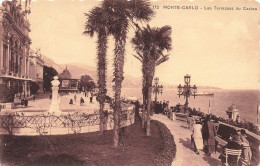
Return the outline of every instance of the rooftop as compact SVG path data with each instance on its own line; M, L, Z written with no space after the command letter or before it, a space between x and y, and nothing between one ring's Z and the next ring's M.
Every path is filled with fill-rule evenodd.
M60 73L58 77L60 78L58 79L71 79L71 74L69 70L67 69L67 65L66 68L62 71L64 72Z

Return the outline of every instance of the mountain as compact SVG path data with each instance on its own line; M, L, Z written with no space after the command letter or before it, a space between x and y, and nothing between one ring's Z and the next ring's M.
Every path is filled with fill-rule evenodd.
M61 73L67 66L67 68L70 72L73 78L77 78L78 79L83 75L87 74L91 76L94 81L97 82L97 74L96 67L89 66L84 64L77 63L71 64L58 64L54 62L51 58L44 56L45 65L50 67L51 66L56 69L58 73ZM141 87L142 85L142 78L138 78L131 75L125 75L125 78L123 82L123 87L128 88L132 88ZM108 89L109 87L111 88L114 83L112 82L113 78L113 71L107 71L107 85ZM162 84L165 87L163 88L172 89L177 89L177 85L161 82L160 85ZM202 86L197 87L201 90L213 90L222 89L217 87Z
M57 72L60 73L65 69L62 69L60 65L56 64L51 58L44 56L43 57L45 63L43 64L49 67L54 67L52 68L56 69Z
M72 76L72 78L77 78L78 80L81 76L86 74L91 76L94 81L97 82L97 72L95 67L90 66L78 63L72 64L58 64L54 62L51 58L44 56L45 65L51 67L53 67L59 73L61 73L67 66L67 68L70 72ZM129 75L126 75L124 80L123 83L123 87L132 88L138 87L143 84L141 78L137 78ZM107 85L108 87L112 87L113 73L113 71L108 71L107 74Z

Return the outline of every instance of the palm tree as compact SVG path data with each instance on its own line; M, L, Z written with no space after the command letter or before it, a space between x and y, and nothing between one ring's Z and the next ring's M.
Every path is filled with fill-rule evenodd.
M85 31L82 33L91 36L92 38L94 35L94 33L96 33L98 38L97 45L97 57L98 61L97 65L98 77L98 84L99 90L98 95L98 99L100 107L100 130L101 134L103 134L104 126L103 120L104 116L104 106L106 94L107 93L106 84L107 56L107 42L108 38L107 21L105 17L104 16L105 14L101 7L96 7L88 13L89 14L85 13L85 15L87 18L87 20L85 24Z
M161 64L169 59L169 53L168 55L164 55L163 53L166 49L167 51L171 50L171 27L169 26L164 26L160 28L151 28L148 24L147 27L140 30L136 31L135 37L131 40L137 53L137 55L132 55L135 57L142 63L143 82L143 91L144 103L147 110L146 125L146 135L150 137L150 106L151 96L152 84L156 66L160 65Z
M119 138L119 114L121 111L121 103L120 99L121 95L122 82L124 78L123 73L125 50L126 41L127 33L130 23L137 27L136 21L149 21L153 15L153 11L151 8L149 1L145 0L133 0L129 1L125 0L103 0L102 7L106 13L106 17L108 20L109 30L114 37L115 41L114 58L114 77L113 81L115 82L115 96L114 119L114 146L118 148Z

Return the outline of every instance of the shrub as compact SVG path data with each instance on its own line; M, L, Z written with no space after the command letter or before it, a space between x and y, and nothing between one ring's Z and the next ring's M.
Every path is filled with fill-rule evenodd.
M169 129L162 123L158 121L154 121L158 126L160 130L162 138L163 143L164 141L164 146L162 148L162 152L156 156L155 157L155 162L157 166L171 166L173 159L175 159L176 155L176 143L175 145L174 139Z
M14 90L10 89L9 87L3 84L0 84L0 102L2 103L13 102L14 100L15 93Z

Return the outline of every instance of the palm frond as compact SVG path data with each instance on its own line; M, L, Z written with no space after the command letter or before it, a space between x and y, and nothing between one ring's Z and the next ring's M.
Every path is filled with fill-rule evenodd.
M158 66L163 63L169 60L169 58L170 54L168 54L161 57L161 58L156 61L156 66Z
M139 56L132 54L132 55L142 63L143 63L143 59Z

